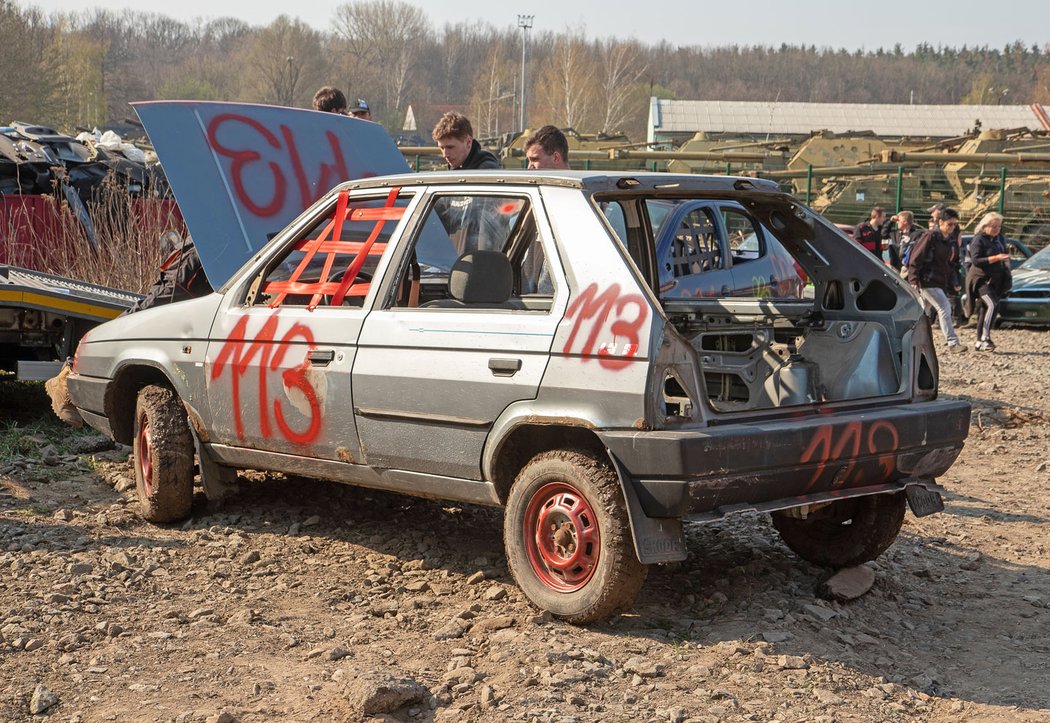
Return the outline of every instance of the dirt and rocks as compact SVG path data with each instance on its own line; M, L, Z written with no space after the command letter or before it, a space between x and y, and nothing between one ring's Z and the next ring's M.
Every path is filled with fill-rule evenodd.
M897 542L874 564L872 590L849 603L819 597L826 573L789 553L764 515L744 515L688 529L691 556L684 563L654 568L633 611L607 624L581 629L553 621L530 606L511 581L502 552L500 510L460 506L277 476L244 476L240 496L220 511L210 513L201 499L186 524L156 527L137 519L128 451L46 419L47 403L39 388L5 383L1 425L16 442L0 460L0 712L1 720L204 722L381 720L394 721L819 721L924 720L1050 721L1050 376L1048 332L1003 329L995 354L941 355L942 394L970 399L974 406L970 437L960 460L941 481L950 489L945 513L907 521Z

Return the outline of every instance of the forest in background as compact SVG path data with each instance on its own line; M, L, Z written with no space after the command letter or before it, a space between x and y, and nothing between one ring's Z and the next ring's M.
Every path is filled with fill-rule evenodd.
M321 31L285 14L266 26L254 26L230 17L187 24L157 13L94 9L65 14L45 14L27 4L0 0L0 124L16 120L50 125L68 132L134 117L128 101L166 99L225 100L308 107L317 87L330 84L370 103L374 118L397 135L410 104L424 139L440 113L453 108L468 113L480 138L516 129L523 35L517 27L464 22L436 27L423 10L396 0L359 0L337 6L328 29ZM908 51L899 45L874 51L852 51L815 46L744 47L727 42L685 47L613 38L593 38L571 28L561 32L532 32L529 39L527 126L549 123L589 133L625 133L633 139L644 139L649 97L708 100L947 104L1005 104L1050 103L1050 46L1027 46L1019 42L1003 48L920 45Z

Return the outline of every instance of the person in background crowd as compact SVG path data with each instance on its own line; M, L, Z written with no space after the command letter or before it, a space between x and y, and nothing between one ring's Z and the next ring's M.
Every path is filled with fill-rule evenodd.
M954 267L950 270L949 280L946 290L952 312L953 322L956 326L964 326L968 321L968 316L963 307L961 298L964 284L964 273L962 267L963 254L964 250L961 240L961 228L957 225L949 239L956 250L956 261ZM943 213L948 207L943 203L936 203L927 210L931 215L929 226L931 230L936 228Z
M964 352L968 349L960 343L952 322L951 306L946 292L952 268L958 264L958 248L952 241L953 231L959 226L958 214L954 209L946 208L939 215L936 228L926 232L914 244L909 255L907 280L920 294L924 307L932 307L936 309L939 323L947 341L949 350L953 352Z
M886 217L886 210L881 207L874 207L870 213L869 220L862 222L855 227L854 239L882 261L882 240L888 235L889 227Z
M988 212L979 222L969 246L971 264L966 279L966 286L969 297L977 308L977 341L975 347L978 351L992 351L996 348L990 334L998 313L1000 300L1012 287L1012 276L1009 262L1010 258L1002 232L1003 216L994 212Z
M563 132L553 125L545 125L529 136L525 142L525 153L528 163L528 169L533 170L545 169L558 170L569 170L568 159L569 151L567 139Z
M489 151L482 149L474 137L471 123L464 115L454 112L448 112L441 117L431 134L451 170L497 169L501 167L498 158Z
M343 92L336 88L331 86L322 86L315 94L313 98L312 105L313 109L319 111L346 114L347 110L347 101Z
M914 214L910 211L904 210L889 218L894 225L886 238L890 265L899 273L904 265L903 259L908 250L921 233L919 229L914 226Z
M356 118L372 121L372 118L369 106L365 100L358 98L354 104L349 109L349 114Z

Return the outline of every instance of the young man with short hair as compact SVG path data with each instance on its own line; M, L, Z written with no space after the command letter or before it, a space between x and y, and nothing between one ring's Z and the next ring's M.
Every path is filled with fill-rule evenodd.
M968 349L960 343L953 325L951 304L946 291L948 287L953 266L958 263L958 248L952 239L959 224L959 215L954 209L946 208L938 216L936 227L927 232L915 242L909 256L907 280L918 291L924 307L931 306L936 310L941 329L951 352L964 352Z
M869 220L861 223L856 226L854 234L854 239L882 261L882 241L887 232L886 223L886 210L881 207L875 207L871 210Z
M315 94L313 98L312 105L313 109L318 111L345 114L347 107L347 101L343 92L336 88L331 86L322 86Z
M558 170L569 170L568 159L569 150L567 140L562 131L552 125L545 125L529 136L525 142L525 153L528 163L528 169L533 170L545 169Z
M497 169L501 167L499 161L493 153L482 149L474 137L471 123L464 115L454 112L448 112L439 120L432 133L432 137L440 149L443 157L451 170Z

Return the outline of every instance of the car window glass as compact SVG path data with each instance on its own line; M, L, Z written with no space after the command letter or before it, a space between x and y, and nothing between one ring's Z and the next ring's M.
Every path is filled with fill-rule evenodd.
M751 218L735 209L722 208L722 216L726 229L727 237L734 265L738 265L759 259L765 255L765 246L764 241Z
M688 212L677 225L665 262L667 268L675 278L683 277L724 268L724 261L710 210L706 208L697 208Z
M347 192L343 192L331 212L287 247L270 268L262 282L256 302L273 306L304 306L345 305L360 306L369 289L372 276L410 199L407 195L397 196L396 190L380 198L350 199Z
M653 236L657 238L661 237L661 230L664 224L672 214L671 213L680 203L674 200L654 199L646 199L645 204L650 223L652 230Z
M531 206L527 198L522 197L458 194L437 197L421 220L412 247L408 252L395 297L388 306L462 309L550 310L553 284ZM505 283L502 268L510 265L509 282Z
M626 241L628 237L625 213L620 202L612 201L599 202L599 207L621 244L626 246Z

